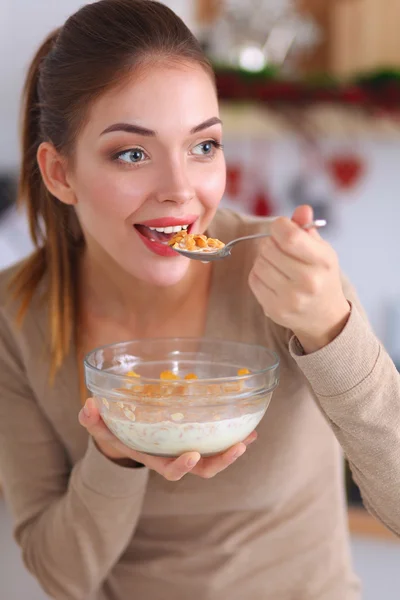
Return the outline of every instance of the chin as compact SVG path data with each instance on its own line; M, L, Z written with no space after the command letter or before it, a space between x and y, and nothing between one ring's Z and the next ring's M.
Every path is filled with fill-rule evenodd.
M189 267L190 261L189 259L182 257L167 260L165 258L157 264L149 265L147 269L143 268L140 272L131 272L134 277L150 285L153 285L159 287L169 287L178 284L186 275Z

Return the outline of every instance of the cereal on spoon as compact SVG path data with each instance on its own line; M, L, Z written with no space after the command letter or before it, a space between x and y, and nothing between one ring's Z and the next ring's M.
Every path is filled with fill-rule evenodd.
M196 252L213 252L224 247L225 245L221 240L210 238L203 234L190 234L183 230L172 236L172 238L168 241L168 245L175 249Z

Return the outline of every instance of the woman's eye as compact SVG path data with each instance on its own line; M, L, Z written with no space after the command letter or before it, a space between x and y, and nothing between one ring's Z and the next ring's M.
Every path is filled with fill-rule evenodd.
M199 144L193 148L192 153L198 156L213 156L218 149L222 149L222 144L214 140L209 140Z
M144 161L147 157L145 153L142 149L138 148L134 148L118 153L115 158L129 164L136 164Z

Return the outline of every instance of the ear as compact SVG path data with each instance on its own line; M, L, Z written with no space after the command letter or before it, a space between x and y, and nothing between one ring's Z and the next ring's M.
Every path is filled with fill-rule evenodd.
M37 153L37 160L44 183L50 193L64 203L70 205L75 205L77 201L75 194L68 180L67 173L67 163L65 158L61 156L52 144L48 142L44 142L40 144Z

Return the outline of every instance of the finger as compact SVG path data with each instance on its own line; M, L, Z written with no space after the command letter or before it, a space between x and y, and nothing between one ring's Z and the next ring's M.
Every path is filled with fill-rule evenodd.
M165 478L170 481L177 481L193 470L201 459L199 452L188 452L175 459L165 459L157 457L146 456L146 462L143 464L156 471Z
M250 273L248 281L249 285L257 300L262 304L265 298L276 301L277 294L275 290L271 287L268 284L264 279L260 277L255 268L254 267Z
M262 241L260 245L260 250L258 256L263 258L270 263L277 269L281 272L282 275L289 279L290 279L286 272L285 268L286 262L294 262L297 260L286 255L281 251L273 238L269 237ZM279 264L279 259L282 259L282 265ZM271 260L272 257L275 260Z
M196 466L201 464L202 461L209 461L209 458L201 459L200 453L194 452L187 452L179 457L178 459L172 459L156 457L140 453L135 453L134 460L146 465L149 468L156 471L167 479L173 481L179 480L188 473L196 474ZM256 431L253 431L242 443L247 447L257 440L258 435Z
M202 459L199 453L195 452L188 452L176 459L161 459L164 464L156 464L161 460L156 457L149 457L146 455L138 456L137 460L143 463L147 460L148 466L151 468L157 467L156 470L165 477L172 480L178 480L188 473L197 474L196 470L200 466L201 472L204 467L201 466L202 462L204 463L213 459L215 457ZM242 443L247 447L257 440L258 435L256 431L253 431Z
M262 309L266 317L271 318L271 315L269 309L267 308L275 305L277 300L277 296L276 292L268 287L257 275L253 270L250 274L248 282L249 282L249 286L255 297Z
M292 221L301 227L310 223L314 220L314 211L310 205L301 205L296 208L292 216ZM320 238L317 228L312 228L307 230L308 234L316 238Z
M93 398L88 398L84 406L81 410L78 417L80 424L87 429L88 433L94 438L111 444L122 451L128 452L128 448L124 446L112 432L108 428L101 417L99 410Z
M157 457L145 454L131 449L124 445L108 428L101 417L97 406L93 398L89 398L85 403L79 414L79 423L86 428L88 432L94 439L112 444L113 447L122 454L151 469L156 471L167 479L173 481L180 479L196 465L201 458L199 453L194 452L185 454L176 459Z
M288 256L296 259L306 264L317 264L320 251L321 238L316 238L310 235L309 232L304 230L288 218L282 217L275 220L271 225L271 234L279 249Z
M257 440L258 435L256 431L253 431L242 443L248 446L250 445Z
M171 463L164 469L163 476L171 481L176 481L181 479L185 475L193 470L201 459L201 455L197 452L189 452L182 455Z
M241 456L246 452L247 446L243 443L239 443L234 446L224 453L213 457L202 459L192 472L194 474L206 479L210 479L225 469L236 461Z
M265 260L270 265L276 269L286 280L286 282L298 282L304 274L305 270L309 271L310 265L306 264L297 258L288 255L281 250L273 238L267 238L263 243L260 249L260 253L259 257ZM280 280L276 274L274 279L278 282L285 283L281 276ZM277 287L268 281L269 287L273 288ZM262 274L263 263L260 263L260 269ZM258 266L256 261L255 269L258 271Z
M288 269L291 273L291 277L290 277L280 269L280 259L283 255L279 249L275 249L275 257L272 252L271 255L275 262L273 262L263 254L259 255L256 260L253 269L256 274L268 287L276 292L285 288L293 283L293 277L292 272L296 274L296 268L292 265L288 265ZM290 261L298 265L303 266L295 259L284 256L282 259L283 264Z
M296 208L292 216L292 221L300 227L312 222L314 217L313 208L309 205L301 205Z
M93 398L88 398L85 403L78 416L79 421L82 426L86 428L92 436L94 432L98 431L102 432L105 428L108 432L109 431L102 419L98 408Z

